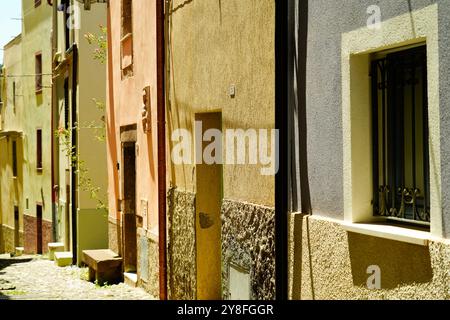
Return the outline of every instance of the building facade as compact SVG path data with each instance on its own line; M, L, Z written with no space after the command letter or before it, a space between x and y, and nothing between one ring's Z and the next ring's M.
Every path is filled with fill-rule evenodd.
M51 156L51 146L47 142L52 140L51 123L51 95L52 81L51 77L52 45L51 39L52 21L52 11L50 6L45 2L29 0L22 0L22 74L27 76L22 79L23 104L26 109L22 116L23 129L24 178L23 191L24 202L23 224L25 253L46 253L48 244L54 240L54 222L52 209Z
M265 150L268 157L274 152L275 136L270 135L275 126L275 1L196 1L187 3L178 0L169 2L166 12L166 77L167 103L166 107L168 164L167 170L168 200L168 286L170 299L275 299L274 188L274 173L265 174L268 164L254 158L253 152Z
M291 8L290 58L300 62L300 69L292 67L290 111L292 144L291 149L291 174L290 275L290 299L449 299L450 217L448 210L448 135L449 79L448 30L450 5L445 1L416 1L412 2L378 1L376 5L369 1L294 1Z
M75 1L56 1L53 7L54 36L53 41L53 133L53 195L56 226L56 240L64 244L66 250L72 252L76 264L82 264L82 251L90 249L104 249L108 247L107 180L105 130L106 79L106 63L100 58L95 60L96 43L89 43L86 35L93 34L94 38L105 37L103 29L106 24L106 3L94 4L86 11L82 3Z
M15 247L22 247L24 242L23 235L23 216L24 210L23 187L24 176L23 131L23 125L22 118L24 114L23 93L22 88L25 78L21 77L22 71L22 36L20 34L4 46L4 66L1 80L2 84L1 88L2 104L0 112L0 150L3 150L0 154L0 217L1 232L0 241L0 252L5 253L15 253Z
M163 44L158 43L164 35L162 15L163 1L140 1L123 0L108 2L108 92L107 115L107 154L109 209L109 248L123 257L124 279L144 288L155 296L164 299L165 295L165 246L164 242L165 236L165 150L163 110L164 97L163 92L164 74L163 69Z

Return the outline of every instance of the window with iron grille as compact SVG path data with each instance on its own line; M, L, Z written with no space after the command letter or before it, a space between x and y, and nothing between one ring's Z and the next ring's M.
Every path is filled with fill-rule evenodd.
M430 219L430 204L428 127L426 46L420 46L415 48L388 54L382 58L373 60L371 65L372 87L373 170L373 182L374 194L373 198L374 214L394 220L425 225L429 225Z

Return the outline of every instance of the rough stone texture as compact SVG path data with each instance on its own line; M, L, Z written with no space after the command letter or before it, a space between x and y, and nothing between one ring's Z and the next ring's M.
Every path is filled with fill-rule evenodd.
M15 238L14 240L15 234L14 229L8 226L4 225L3 224L0 228L2 229L2 238L0 238L0 240L2 244L3 252L8 253L14 253L15 251ZM19 246L23 246L23 232L19 232Z
M8 253L12 253L15 252L14 239L14 229L12 229L9 227L5 225L2 226L3 238L4 252Z
M231 262L250 270L251 286L251 298L257 300L271 300L275 299L275 242L274 238L275 226L275 209L247 203L238 202L230 200L224 200L222 206L222 279L223 297L226 299L229 295L228 269Z
M87 268L81 268L74 266L66 267L62 268L55 266L54 262L42 258L38 256L24 256L16 258L9 258L9 255L2 255L0 258L0 270L2 274L0 281L0 300L6 299L17 300L155 300L155 298L140 288L133 288L123 283L116 285L100 287L86 280L88 276Z
M0 254L4 253L5 252L4 247L3 232L3 226L4 225L0 224Z
M117 224L110 220L109 219L108 228L109 248L110 249L114 252L120 255L121 255L121 230L120 225Z
M151 239L144 235L139 237L138 242L138 278L139 280L138 285L143 288L153 296L159 297L159 247L157 243Z
M337 221L297 215L291 219L290 230L290 295L291 299L315 300L328 299L450 299L450 274L447 269L450 264L450 243L444 242L431 241L428 247L422 246L346 232ZM366 269L373 264L379 266L381 271L381 290L369 290L366 283L369 276Z
M168 295L170 300L195 300L197 288L196 275L196 260L195 211L195 194L193 193L180 191L175 188L171 188L168 192L167 196L168 202L168 271Z
M24 214L23 218L24 224L24 247L25 253L31 254L35 254L37 250L37 232L36 217L29 216ZM48 250L48 243L53 242L52 222L47 221L42 219L42 248L44 255Z

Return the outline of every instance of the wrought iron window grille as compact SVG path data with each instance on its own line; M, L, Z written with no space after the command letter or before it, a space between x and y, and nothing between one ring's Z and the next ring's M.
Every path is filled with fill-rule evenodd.
M430 209L428 112L426 46L420 46L415 48L388 54L380 59L373 60L371 64L372 94L372 128L373 150L373 205L374 215L396 220L429 226L430 220Z

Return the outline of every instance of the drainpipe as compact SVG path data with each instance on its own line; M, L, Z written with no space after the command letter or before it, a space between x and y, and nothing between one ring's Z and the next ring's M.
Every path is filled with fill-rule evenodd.
M78 51L77 44L75 43L67 50L67 54L72 53L72 94L71 101L72 99L71 108L71 133L73 153L76 155L78 154L77 141L77 129L78 125L77 120L77 92L78 70ZM71 197L72 225L71 223L72 231L72 241L73 263L75 266L77 263L77 179L78 177L77 172L78 168L71 167Z
M157 124L158 146L158 202L159 244L159 269L160 277L159 281L160 293L160 300L167 300L167 262L166 246L167 242L166 227L166 145L165 137L166 135L165 124L166 121L165 116L165 31L165 0L156 0L157 24L157 110Z

